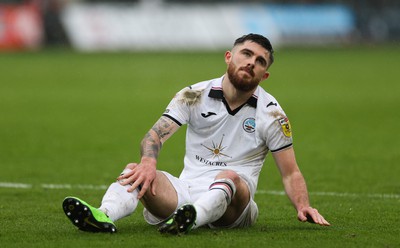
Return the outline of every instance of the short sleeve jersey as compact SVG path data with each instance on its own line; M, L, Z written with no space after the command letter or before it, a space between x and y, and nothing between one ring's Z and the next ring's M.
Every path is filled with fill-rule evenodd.
M258 182L259 175L268 151L276 152L292 146L292 137L289 121L276 99L259 86L249 100L243 105L235 110L230 109L223 95L222 77L195 84L178 92L169 104L163 115L173 120L179 125L187 124L186 143L186 150L183 169L180 178L189 182L193 185L203 185L207 188L220 171L229 169L237 172L248 184L252 195L254 195Z

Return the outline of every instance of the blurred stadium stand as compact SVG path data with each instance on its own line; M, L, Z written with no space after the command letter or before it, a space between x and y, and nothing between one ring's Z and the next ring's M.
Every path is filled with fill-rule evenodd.
M279 0L166 0L0 0L0 50L31 49L39 49L52 46L72 46L80 50L157 49L181 49L213 49L223 47L240 33L249 31L261 33L271 37L279 45L319 45L332 44L400 42L400 1L396 0L318 0ZM149 39L160 42L148 45ZM114 39L110 39L107 35L115 35ZM192 27L184 27L185 23Z

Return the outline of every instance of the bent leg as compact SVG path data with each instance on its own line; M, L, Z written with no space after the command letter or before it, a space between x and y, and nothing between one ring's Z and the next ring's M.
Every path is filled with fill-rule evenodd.
M226 177L231 179L235 184L236 188L236 192L227 208L225 212L221 217L221 218L211 224L215 226L228 226L234 223L241 215L250 201L250 192L247 184L239 175L234 172L230 171L226 171L219 174L216 178L222 178Z
M174 213L177 207L178 203L178 197L177 192L171 182L165 174L161 171L157 171L156 177L151 186L151 187L156 186L156 195L152 195L150 187L142 198L141 201L145 208L152 214L157 217L161 219L165 219Z
M115 221L127 216L128 216L134 212L137 206L138 202L137 196L139 191L135 190L132 192L128 192L130 185L121 185L119 180L111 184L104 195L99 209L105 213L113 221ZM131 170L131 167L137 164L128 164L127 166L121 174L121 175Z
M211 184L208 192L204 193L193 205L195 206L197 213L196 227L212 223L215 226L228 226L236 221L246 207L250 199L250 193L247 185L235 171L227 170L219 173L216 177L214 183Z
M177 207L177 193L172 184L164 173L157 171L156 173L156 177L150 187L145 194L140 200L144 206L150 213L159 218L167 218L174 212ZM119 181L111 184L103 198L100 209L104 212L114 221L130 215L136 208L139 200L137 199L138 189L137 189L132 192L127 191L131 185L121 185ZM135 168L138 164L132 163L127 165L122 174ZM151 194L151 189L154 185L157 190L155 195Z

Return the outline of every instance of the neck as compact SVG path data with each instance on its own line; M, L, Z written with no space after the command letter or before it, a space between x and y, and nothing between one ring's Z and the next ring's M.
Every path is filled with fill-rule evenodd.
M254 93L254 89L253 91L246 92L238 90L233 86L229 79L227 75L225 75L222 82L222 89L224 96L224 97L228 104L231 110L232 109L233 110L239 107L248 101L248 100L252 95Z

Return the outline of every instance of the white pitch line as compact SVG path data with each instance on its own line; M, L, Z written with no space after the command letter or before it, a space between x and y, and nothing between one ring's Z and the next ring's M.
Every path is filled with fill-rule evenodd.
M45 189L71 189L75 188L80 189L99 190L104 190L108 188L106 185L83 185L77 184L79 185L63 184L41 184L41 187Z
M333 192L309 192L309 195L322 196L346 197L361 197L374 198L395 199L400 199L400 194L380 194L376 193L372 194L352 193L344 192L345 193ZM259 190L255 193L257 194L261 194L278 195L286 195L284 191L261 190Z
M0 182L0 188L16 188L25 189L32 188L32 185L31 184L15 183L4 182Z
M309 192L309 195L322 196L345 197L350 197L354 198L358 197L367 198L395 199L400 199L400 194L389 194L385 193L381 194L377 193L371 194L353 193L345 192ZM87 184L89 185L75 184L77 185L69 184L40 184L39 188L46 189L51 189L55 190L60 189L76 189L99 190L105 190L109 187L106 185L93 185ZM32 184L18 183L4 182L0 182L0 188L28 189L34 188L36 186ZM278 195L282 196L286 195L284 191L264 190L259 190L255 193L261 195L265 194L272 195Z

